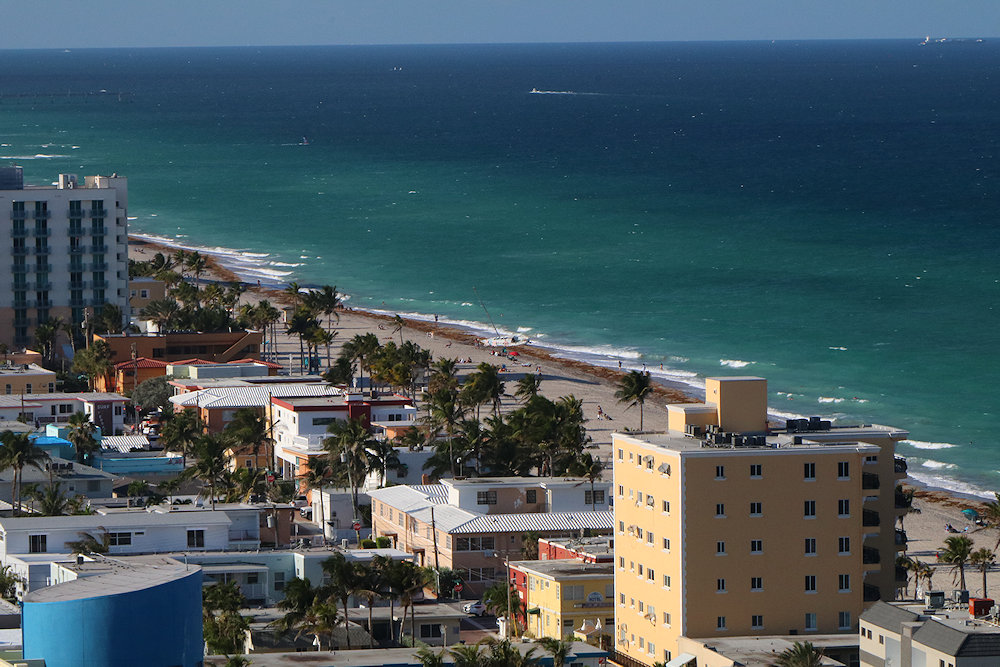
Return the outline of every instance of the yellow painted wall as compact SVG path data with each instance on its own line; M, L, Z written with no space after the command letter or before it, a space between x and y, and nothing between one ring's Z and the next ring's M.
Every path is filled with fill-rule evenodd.
M721 378L706 378L706 401L718 405L719 425L724 431L735 432L762 432L766 430L767 394L766 380L758 377L723 377Z
M529 615L527 629L535 638L548 637L560 640L573 633L574 629L580 628L584 619L599 620L607 628L606 620L614 615L613 597L607 598L608 587L613 585L613 575L583 578L578 576L563 579L546 575L540 575L529 568L523 568L529 578L526 609L538 608L540 613ZM567 599L566 586L583 586L582 599ZM599 595L607 601L601 606L595 601L590 608L582 606L591 595Z

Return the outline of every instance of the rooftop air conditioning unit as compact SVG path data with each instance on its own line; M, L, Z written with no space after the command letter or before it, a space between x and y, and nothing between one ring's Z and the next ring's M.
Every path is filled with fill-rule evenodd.
M924 594L924 603L927 608L943 608L945 601L945 596L943 591L926 591Z

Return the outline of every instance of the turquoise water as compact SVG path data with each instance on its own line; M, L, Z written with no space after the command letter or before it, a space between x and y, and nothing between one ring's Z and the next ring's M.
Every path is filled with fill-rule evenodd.
M1000 487L994 404L998 343L997 175L999 49L994 43L919 46L914 42L785 43L396 47L0 52L1 161L23 165L27 182L50 182L61 172L127 174L133 231L215 251L250 280L332 283L351 295L351 305L446 319L488 329L476 290L498 326L592 363L649 369L666 379L698 385L706 374L753 374L767 376L777 414L834 416L842 423L881 422L911 430L911 472L924 482L976 494Z

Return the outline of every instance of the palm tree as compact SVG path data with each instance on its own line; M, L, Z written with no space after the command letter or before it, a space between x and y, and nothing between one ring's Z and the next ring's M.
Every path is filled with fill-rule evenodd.
M307 489L316 492L319 498L319 522L324 538L326 537L326 519L322 489L325 485L330 471L330 464L328 458L319 456L310 457L308 468L303 478Z
M61 484L57 483L48 485L38 496L39 506L39 513L44 516L61 516L66 514L69 507L69 503L61 491Z
M346 637L347 650L351 649L350 635L348 625L348 603L351 596L355 594L362 588L363 582L359 568L352 561L348 561L342 553L337 552L329 558L322 562L321 566L324 572L330 576L329 588L332 596L340 600L344 611L344 629Z
M895 506L901 510L897 519L900 530L905 530L904 521L906 516L910 514L920 514L921 510L913 505L916 489L900 485L896 485L895 490Z
M20 494L23 470L27 465L42 471L43 463L49 460L49 456L42 450L34 446L27 433L17 433L10 431L3 431L0 435L0 469L13 468L14 474L12 495L13 505L13 515L18 515L21 509Z
M565 664L572 651L572 641L558 640L548 637L543 637L537 641L544 649L552 655L553 663L553 667L564 667Z
M102 532L98 535L82 531L78 532L79 540L66 542L66 546L70 549L72 553L81 554L107 554L110 547L110 535L103 526L97 526Z
M363 335L359 334L344 343L341 350L341 354L351 361L357 361L361 379L363 379L363 374L366 369L370 370L370 364L371 358L379 348L380 344L376 335L370 332Z
M304 367L305 358L304 341L320 325L312 313L303 307L299 307L294 312L286 324L286 332L290 335L294 334L298 336L300 347L300 372Z
M514 395L523 401L527 401L538 394L542 380L540 376L529 373L522 376L517 382Z
M308 578L301 578L295 577L285 584L283 599L277 603L277 607L286 613L274 622L274 626L281 632L286 632L302 622L317 596L317 590L312 587Z
M207 259L201 255L198 251L193 251L187 255L184 266L194 273L195 281L196 286L200 281L200 276L207 268Z
M177 478L166 480L159 482L156 486L157 493L162 494L167 496L170 504L172 505L174 495L180 487L181 480Z
M895 564L897 568L903 568L909 573L913 574L915 585L915 591L917 587L917 565L919 561L904 554L902 554L896 557ZM908 576L902 588L902 594L904 600L906 597L908 586Z
M446 432L451 473L453 477L457 476L453 446L453 440L456 425L461 422L466 412L465 408L458 399L458 393L443 387L430 394L425 394L425 408L429 411L425 419L428 425L435 429L444 428Z
M373 608L377 599L385 594L387 587L386 573L391 559L384 556L375 556L368 567L361 568L361 581L358 593L365 599L368 612L369 648L374 648L373 615Z
M980 513L986 523L995 529L1000 528L1000 493L995 492L995 500L984 503ZM993 549L995 552L1000 548L1000 535Z
M795 642L792 647L785 650L778 657L775 663L775 667L821 667L824 656L822 651L814 647L811 642Z
M415 642L416 638L415 631L415 612L413 607L417 594L422 591L427 582L427 571L409 561L401 561L402 572L397 582L400 586L400 592L401 602L404 607L404 619L407 607L410 611L410 629L411 639Z
M224 432L232 441L235 447L250 447L254 458L254 466L257 467L257 460L262 444L267 448L272 442L270 425L257 408L246 407L237 409L231 422L225 426ZM266 450L268 466L273 462L273 452Z
M592 510L596 512L595 481L601 479L605 465L600 458L596 458L589 452L584 452L581 456L576 459L571 465L569 469L570 473L575 476L586 477L590 483L592 503Z
M951 564L955 578L959 583L961 590L966 590L965 571L965 567L968 562L973 551L974 544L972 539L964 535L954 535L946 538L944 548L940 554L940 562Z
M96 340L86 349L82 350L75 355L72 368L74 372L88 376L90 388L94 389L96 378L100 376L106 376L112 371L112 365L110 359L110 348L105 340Z
M54 355L54 344L57 334L57 329L47 322L36 325L35 332L35 338L44 359L51 362Z
M399 314L396 314L393 320L393 326L392 333L399 333L400 339L400 346L402 347L404 344L403 335L403 331L405 324L404 320L402 318Z
M152 301L142 308L139 314L140 317L146 320L152 320L161 332L170 329L180 314L180 308L176 300L171 298L165 298Z
M187 457L192 451L195 441L204 431L204 426L198 414L193 410L186 409L179 412L169 413L167 418L164 422L161 431L161 442L167 451L182 453L182 467L186 467Z
M221 435L215 434L203 434L194 442L193 453L195 459L193 465L180 474L186 478L195 478L200 480L208 486L213 511L216 505L216 487L222 483L227 466L227 460L225 454L227 443Z
M916 576L917 582L922 581L926 582L926 590L933 590L933 576L935 573L935 569L931 564L922 562L918 560L916 561Z
M643 408L645 400L652 390L649 372L644 373L634 370L622 377L615 395L619 403L629 403L629 407L639 405L640 421L639 431L643 430Z
M291 281L287 285L282 292L289 297L293 306L297 307L304 303L304 297L302 291L302 286L296 281Z
M457 363L457 359L442 358L434 362L431 366L431 374L428 380L427 393L434 394L443 389L453 392L458 390L459 385Z
M368 471L366 452L373 441L367 426L362 418L353 418L346 420L335 420L328 425L327 430L331 435L323 440L323 446L330 458L331 467L342 471L348 478L352 493L352 502L354 509L354 518L358 518L358 489Z
M489 652L483 663L489 667L529 667L540 664L540 658L534 654L538 648L532 647L523 653L507 639L498 640L494 639L489 641Z
M68 439L74 446L78 463L85 463L93 452L98 450L100 446L95 437L98 428L90 420L89 416L83 412L76 412L69 417L68 424L69 428Z
M414 655L422 667L444 667L445 663L445 650L436 653L429 648L425 646L418 649Z
M339 323L338 309L341 305L341 296L337 291L336 286L325 285L320 288L312 291L305 296L305 303L313 311L327 316L327 331L333 334L333 320L335 316Z
M477 642L476 644L470 645L466 644L453 646L448 651L452 659L454 667L480 667L484 656L481 644Z
M400 468L401 464L398 453L395 448L393 442L388 440L376 440L372 439L367 447L366 452L368 471L379 473L379 488L383 488L386 483L386 477L389 470L395 470Z
M981 571L983 580L982 597L988 597L987 588L987 572L995 563L995 555L993 551L985 547L976 550L971 553L969 557L969 563Z

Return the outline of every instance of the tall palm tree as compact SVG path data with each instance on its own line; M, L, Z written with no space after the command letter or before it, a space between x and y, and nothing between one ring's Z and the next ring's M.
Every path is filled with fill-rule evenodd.
M379 487L382 488L386 485L386 478L388 471L399 469L401 465L398 453L395 449L393 442L388 440L379 440L371 439L366 447L367 467L370 472L377 472L379 476Z
M186 467L187 457L192 451L195 441L204 431L204 426L197 412L188 408L179 412L167 413L168 416L164 422L161 431L161 441L164 447L168 451L181 453L183 466Z
M341 305L342 301L341 296L337 291L336 286L325 285L320 288L312 291L305 296L305 303L316 313L322 314L327 316L327 330L333 335L333 320L335 316L339 323L339 316L337 312Z
M58 331L52 324L45 322L36 326L35 331L35 339L44 359L51 362L54 356L54 344Z
M453 443L456 426L461 422L465 415L466 409L461 403L455 391L442 387L433 393L425 395L425 407L428 412L425 421L432 428L437 429L444 428L446 433L448 446L451 473L453 477L457 475Z
M309 465L303 479L307 489L316 492L319 498L319 522L324 538L326 537L326 517L322 489L326 484L330 469L329 458L318 456L314 456L309 458Z
M89 386L93 391L97 377L106 376L111 372L113 367L110 360L110 348L105 340L95 340L88 348L77 353L74 358L72 367L74 372L88 376Z
M514 395L523 401L527 401L538 394L542 381L541 377L534 374L529 373L524 375L517 381Z
M213 511L216 505L216 489L222 483L227 466L227 459L224 453L228 444L222 435L216 434L201 434L194 443L193 452L195 459L192 466L188 468L181 474L186 478L195 478L200 480L208 486Z
M946 538L944 548L940 553L940 561L953 565L952 569L955 574L955 580L958 581L961 590L966 590L965 567L968 562L973 551L974 544L972 539L964 535L954 535Z
M301 624L317 597L318 591L312 587L309 579L295 577L285 584L283 599L277 603L277 607L286 613L273 623L279 632L286 632Z
M428 574L426 570L408 561L401 561L402 573L398 582L400 586L401 602L404 607L404 619L407 607L410 612L410 631L411 637L415 643L416 638L415 631L415 612L413 608L417 594L422 591L428 580Z
M335 420L328 425L327 430L331 435L323 440L323 447L328 453L331 467L335 472L339 470L347 477L351 488L354 518L358 518L358 489L368 472L368 468L366 452L373 440L366 424L362 418L353 418L346 420Z
M257 459L261 446L264 446L267 457L268 467L273 463L273 451L269 450L272 443L270 424L257 408L244 407L237 409L231 422L225 426L224 432L236 447L247 446L251 448L254 458L254 466L257 467Z
M207 268L208 262L206 258L201 255L198 251L194 251L189 253L185 261L185 266L194 274L196 286L200 281L200 276Z
M17 433L10 431L3 431L0 436L0 469L13 469L14 473L12 496L13 512L15 516L20 513L21 507L20 496L23 470L27 465L42 471L44 462L49 461L49 456L42 450L34 446L27 433Z
M294 334L298 337L300 346L300 370L304 368L305 356L305 340L310 336L313 331L319 327L319 323L310 311L302 307L298 307L294 312L286 324L286 332L290 335Z
M69 503L63 494L61 488L62 484L56 483L45 487L38 496L39 508L39 513L44 516L59 516L67 514L69 507Z
M361 379L364 372L367 368L370 374L370 365L372 356L376 353L380 346L377 336L373 333L369 333L356 335L349 340L345 342L341 350L341 354L351 361L357 361Z
M459 385L458 374L457 359L442 358L435 361L431 364L431 372L428 382L427 392L433 394L438 392L443 389L454 392L457 392Z
M987 572L996 562L994 551L984 547L972 552L969 557L969 563L981 571L982 577L982 597L988 597L987 584Z
M93 452L97 451L100 445L95 437L98 428L90 420L89 416L83 412L76 412L69 417L68 424L69 428L68 439L75 447L77 463L85 463Z
M540 657L535 655L537 648L532 647L523 653L507 639L494 639L488 641L489 653L483 662L490 667L531 667L540 664Z
M383 596L386 591L387 584L386 580L387 564L391 559L384 556L375 556L368 567L360 568L361 580L358 593L365 599L368 612L369 647L374 649L373 614L373 608L377 599Z
M142 308L139 314L141 318L151 320L156 324L159 330L164 331L170 329L179 316L180 312L180 307L175 299L171 298L164 298L151 301Z
M402 318L399 314L396 314L393 320L393 326L392 333L399 333L400 339L400 346L402 347L404 344L403 335L403 331L405 324L404 320Z
M901 484L895 486L895 506L901 510L897 518L900 530L905 530L904 520L907 515L912 514L920 514L921 510L913 504L915 496L916 489L909 487L905 487Z
M330 576L329 588L332 596L340 600L344 611L344 629L346 637L347 650L351 650L351 645L347 614L349 599L359 591L364 583L359 569L354 562L348 561L344 554L339 552L322 562L321 566L324 572Z
M634 370L623 376L615 393L619 403L629 403L628 407L639 406L640 422L639 431L643 430L643 408L645 400L652 391L652 387L649 373Z
M925 590L933 590L933 576L935 573L935 569L931 564L922 562L918 560L916 562L916 577L918 582L923 581L927 584Z
M302 291L302 287L296 280L288 283L286 287L283 289L283 293L289 297L293 306L298 307L304 303L304 296Z
M810 642L795 642L792 647L788 648L779 655L775 663L776 667L821 667L824 656L822 651L818 649Z
M596 458L589 452L585 452L572 463L569 469L570 473L575 476L586 477L590 483L592 502L592 510L596 512L595 482L600 479L605 468L605 465L600 458Z

